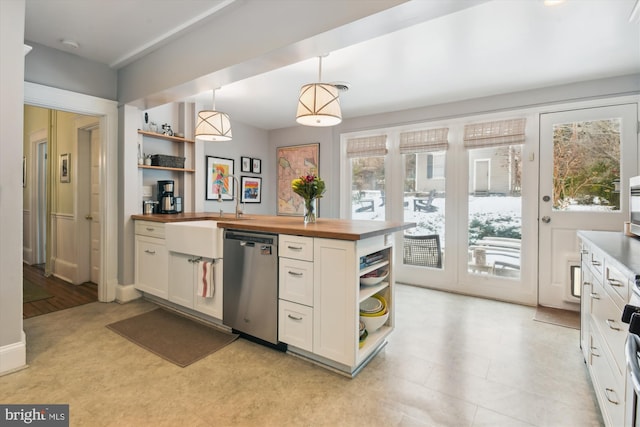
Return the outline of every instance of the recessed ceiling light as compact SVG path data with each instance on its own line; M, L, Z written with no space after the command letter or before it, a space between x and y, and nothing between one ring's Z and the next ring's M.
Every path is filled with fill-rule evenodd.
M76 41L68 39L63 39L62 38L61 43L67 47L74 48L72 49L77 49L79 48L79 44Z
M565 2L565 0L544 0L544 5L547 6L555 6L561 4Z

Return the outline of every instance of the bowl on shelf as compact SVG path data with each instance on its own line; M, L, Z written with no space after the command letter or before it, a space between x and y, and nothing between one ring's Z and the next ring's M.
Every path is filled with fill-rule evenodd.
M376 316L360 316L361 321L365 323L365 328L369 333L373 333L385 324L389 317L389 313L386 309L384 314Z
M376 270L360 277L360 284L366 286L372 286L378 284L387 278L389 274L388 270Z
M374 317L383 315L387 313L387 302L382 296L375 294L360 303L360 317Z
M362 348L368 335L368 333L366 329L364 329L362 334L360 335L359 340L359 348Z

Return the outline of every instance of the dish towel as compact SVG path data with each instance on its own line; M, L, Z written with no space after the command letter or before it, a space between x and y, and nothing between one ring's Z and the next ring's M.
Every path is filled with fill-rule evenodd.
M214 262L204 261L199 261L198 272L199 270L198 279L198 288L197 295L204 298L213 298L215 293L214 272Z

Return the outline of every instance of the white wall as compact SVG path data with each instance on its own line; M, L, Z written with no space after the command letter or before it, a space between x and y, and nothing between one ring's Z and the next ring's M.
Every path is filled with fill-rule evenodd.
M25 42L34 48L25 59L25 73L24 80L30 82L90 95L106 99L117 100L117 71L110 68L106 65L82 58L78 56L35 43L27 41Z
M25 14L25 0L15 0L13 1L0 1L0 26L1 30L0 45L1 58L0 63L0 90L2 94L0 98L0 143L0 210L2 217L0 224L0 286L0 374L22 367L26 362L26 340L23 332L22 309L22 209L22 175L23 107L24 91L23 87L24 67L23 41Z

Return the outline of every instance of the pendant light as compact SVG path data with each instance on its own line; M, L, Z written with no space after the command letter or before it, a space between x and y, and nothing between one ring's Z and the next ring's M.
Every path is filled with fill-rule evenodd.
M338 125L342 121L340 104L339 100L338 89L334 84L322 83L322 58L320 55L319 60L319 74L318 83L314 83L303 85L300 92L297 110L296 121L300 124L308 126L316 126L321 127Z
M215 110L215 88L213 91L213 102L211 110L203 110L198 113L198 119L195 131L195 138L206 141L228 141L232 139L232 131L229 116L225 113L220 112Z

